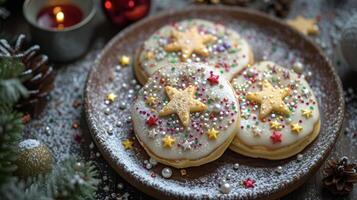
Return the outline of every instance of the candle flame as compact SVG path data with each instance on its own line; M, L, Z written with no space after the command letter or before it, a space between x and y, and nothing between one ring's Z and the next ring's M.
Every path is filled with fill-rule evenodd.
M64 13L62 12L62 8L57 6L55 8L54 6L53 12L56 18L57 22L63 22L64 20Z

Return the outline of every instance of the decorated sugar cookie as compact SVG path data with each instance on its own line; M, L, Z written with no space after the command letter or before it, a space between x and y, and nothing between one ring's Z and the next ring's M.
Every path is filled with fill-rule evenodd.
M246 69L236 78L232 80L232 84L239 98L241 113L241 126L234 139L230 148L236 152L251 157L275 160L287 158L300 152L317 137L320 127L319 108L313 92L305 79L301 76L272 62L265 61L254 65Z
M143 85L153 73L166 63L193 62L202 62L214 67L218 70L219 74L224 76L229 80L237 73L245 67L253 62L253 54L249 45L238 33L220 24L198 19L186 20L171 24L163 27L157 31L149 38L143 44L137 55L135 66L136 76Z
M217 71L201 63L181 63L177 64L167 64L151 76L143 88L139 91L138 96L132 107L132 117L135 133L138 140L150 156L162 163L178 168L182 168L201 165L212 161L220 157L231 142L239 128L239 106L233 89L229 82Z

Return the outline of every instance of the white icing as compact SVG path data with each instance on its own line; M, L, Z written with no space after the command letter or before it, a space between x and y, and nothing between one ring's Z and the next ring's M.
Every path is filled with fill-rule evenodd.
M241 127L240 132L237 133L237 137L245 144L252 146L264 146L274 150L294 143L302 139L311 134L314 128L319 119L319 110L316 99L309 85L303 77L299 78L299 75L272 62L266 61L254 65L245 71L238 77L232 81L237 93L240 95L240 103L242 114L248 109L252 110L246 119L242 117L241 122ZM245 92L256 92L261 90L261 88L258 84L263 80L271 80L273 77L280 78L280 85L283 87L288 87L292 80L298 82L298 88L294 89L289 96L284 99L285 104L288 104L293 97L305 95L307 91L310 97L302 99L309 99L316 102L316 104L312 104L306 105L306 100L304 103L298 102L293 109L290 116L290 120L285 116L283 117L283 121L277 120L281 125L286 126L277 132L282 133L282 141L274 144L270 138L274 130L270 128L270 121L262 122L259 118L259 105L255 107L245 103L241 100L245 98ZM298 124L303 128L298 134L291 131L291 123L298 123L300 119L303 122ZM302 115L301 110L304 109L310 109L310 106L313 106L312 117L307 119ZM246 78L252 76L252 70L256 75L257 82L253 83ZM254 126L262 130L260 136L256 136L253 130ZM271 118L272 115L277 117L282 115L273 112L267 119L275 120L277 118ZM271 74L271 67L275 66L276 73ZM284 72L289 74L289 78L284 78ZM275 86L278 84L270 82ZM246 128L249 124L250 128Z
M234 134L234 130L236 126L239 114L238 104L233 90L228 81L223 77L219 77L219 84L215 85L211 85L206 81L210 76L210 72L219 73L203 64L193 63L195 64L184 63L180 64L169 64L165 67L161 69L150 78L148 82L139 93L137 98L132 107L132 118L134 125L135 133L144 144L156 155L162 158L175 160L180 159L185 159L196 160L207 156ZM151 95L155 95L159 102L163 102L164 99L167 99L163 85L158 81L162 77L167 77L166 79L170 86L182 89L196 82L197 91L201 91L205 88L202 98L195 98L204 102L205 95L213 93L219 100L226 98L231 106L234 105L237 111L231 116L221 118L217 117L202 123L197 124L203 126L206 124L208 126L202 128L204 134L201 134L195 130L194 125L197 122L201 122L205 117L206 113L211 113L214 108L217 113L217 106L208 106L207 110L203 112L190 113L191 125L186 129L184 128L176 115L163 117L159 117L160 124L155 127L149 127L146 123L148 116L139 112L143 111L159 116L154 112L158 112L162 109L163 105L159 105L153 108L154 110L145 103L144 94L148 94L151 89L155 88ZM176 141L172 148L163 147L162 139L165 135L171 135ZM160 130L159 129L168 129L170 123L175 123L174 127L179 128L172 133L160 131L153 138L151 133L152 129ZM212 127L219 131L218 138L215 140L208 139L206 131ZM188 138L189 142L184 136L186 131L194 136L191 138L197 138L197 143L202 145L194 147L195 141ZM188 84L184 85L181 81L171 81L183 76L188 76L190 80ZM225 111L228 109L222 105L220 111ZM228 122L234 118L234 124ZM228 127L219 129L220 125ZM172 67L175 67L175 71L171 71ZM218 102L213 102L210 104L214 105ZM177 146L178 142L183 146ZM202 72L197 72L198 68ZM193 82L193 77L197 78Z
M211 50L216 48L225 42L233 46L233 43L237 43L236 52L229 52L234 49L231 47L224 51L220 52L215 51L210 53L210 55L206 58L196 55L192 55L190 60L186 62L203 62L220 70L226 77L229 80L238 72L240 71L249 64L249 60L250 48L246 40L242 38L239 34L231 29L223 27L223 25L200 19L194 19L192 20L186 20L178 22L172 25L166 25L157 31L147 40L145 42L143 46L143 50L139 58L142 69L150 76L157 70L166 63L175 62L180 62L180 52L176 52L170 53L165 51L163 47L168 43L168 39L171 37L171 33L174 28L180 31L185 30L189 27L197 26L201 31L215 36L219 38L217 41L207 45L208 49ZM148 51L156 53L155 54L156 59L149 60L146 57ZM219 68L217 64L225 62L229 66L226 71L222 64Z
M19 148L22 150L29 150L40 146L41 143L37 140L33 139L29 139L25 140L19 143Z

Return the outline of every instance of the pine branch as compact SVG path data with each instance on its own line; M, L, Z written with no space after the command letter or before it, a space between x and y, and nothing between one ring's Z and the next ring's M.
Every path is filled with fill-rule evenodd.
M65 200L69 199L74 200L81 200L94 199L95 193L97 189L96 187L100 181L97 178L97 171L94 166L92 162L86 162L88 163L80 162L82 166L78 166L76 160L72 158L67 159L69 160L64 161L62 165L55 167L51 174L45 176L41 176L37 179L36 183L39 187L44 189L46 196L52 197L53 199L60 200Z
M11 177L13 172L16 170L16 166L13 162L17 157L17 153L16 148L19 141L21 137L23 126L21 119L20 113L10 113L9 110L11 109L7 109L8 112L0 112L0 185L6 182Z
M75 159L71 158L63 162L63 166L57 167L53 172L51 176L55 184L52 185L56 187L49 188L53 196L57 199L66 199L79 200L94 199L96 187L100 181L96 178L98 174L92 162L86 162L88 163L80 162L82 166L77 166Z
M25 182L13 177L13 178L10 179L8 183L3 185L0 189L1 199L6 200L36 200L52 200L54 199L47 196L46 196L44 192L36 185L35 184L28 186Z
M0 106L4 106L12 105L18 101L21 97L27 97L28 95L27 89L22 85L22 80L20 79L26 78L22 76L24 69L25 68L21 61L11 58L1 58L0 61Z
M0 187L0 194L3 200L34 200L32 199L41 200L87 200L95 198L95 194L99 180L96 178L98 174L92 162L82 163L81 167L76 166L76 159L70 158L60 165L55 167L51 173L47 175L40 175L37 177L32 177L25 181L18 180L15 178L10 179L8 183Z

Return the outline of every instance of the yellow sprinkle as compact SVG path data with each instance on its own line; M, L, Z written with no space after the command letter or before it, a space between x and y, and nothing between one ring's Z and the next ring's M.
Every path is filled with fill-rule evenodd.
M125 150L130 149L134 148L133 147L133 141L129 140L131 139L127 139L123 141L122 140L122 144Z
M164 147L171 148L174 143L175 143L175 139L170 136L166 136L162 139L163 145Z
M120 57L119 61L121 65L126 65L130 64L131 60L129 56L124 55Z
M114 102L117 97L117 95L111 92L111 94L110 92L107 96L107 100L111 101L109 102Z
M220 131L218 131L213 128L212 128L208 130L207 135L209 139L213 140L214 138L214 140L217 139L219 132Z

